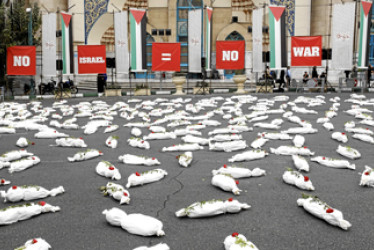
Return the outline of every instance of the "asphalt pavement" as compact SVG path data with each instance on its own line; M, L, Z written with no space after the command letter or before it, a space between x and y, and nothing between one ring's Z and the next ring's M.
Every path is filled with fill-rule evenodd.
M104 128L100 128L94 135L84 135L82 130L57 130L75 137L83 137L89 148L99 149L104 155L88 161L69 163L67 157L85 149L54 147L55 139L34 139L35 132L17 128L17 134L0 134L0 154L19 148L14 144L22 136L36 143L26 149L41 158L41 163L27 170L10 175L6 169L0 170L0 177L11 180L13 185L39 185L48 189L63 185L66 192L59 196L42 199L51 204L62 208L60 212L43 214L11 225L0 227L0 249L13 249L24 244L27 240L41 236L55 249L69 249L73 250L86 249L133 249L142 245L151 246L162 242L168 244L172 250L217 250L224 249L223 242L225 237L235 232L243 234L260 249L374 249L373 213L374 209L374 189L359 186L360 177L365 165L374 166L373 145L352 138L352 134L348 134L349 140L347 145L360 151L362 158L350 162L356 163L356 170L328 168L308 160L311 170L308 174L316 190L312 192L306 192L283 182L282 175L287 167L294 168L291 157L271 154L264 159L235 164L253 169L257 167L266 170L267 176L255 178L240 179L239 188L243 190L239 197L211 185L212 171L228 163L230 157L245 150L229 153L209 151L206 145L203 150L193 152L194 159L191 167L183 168L179 166L176 157L181 152L165 153L161 152L162 147L182 143L180 137L174 140L150 140L151 150L132 148L127 143L131 128L123 127L125 123L142 121L139 117L129 122L118 116L113 119L113 124L118 124L121 129L109 134L103 134ZM161 168L167 171L168 175L158 182L128 189L131 195L130 205L119 205L119 202L102 194L99 189L110 180L95 173L95 166L102 160L109 161L119 169L123 178L116 182L125 186L129 175L137 171L144 171L155 168ZM152 216L162 221L166 235L162 237L145 237L133 235L118 227L113 227L107 223L102 211L116 206L129 214L138 213ZM303 135L306 139L305 145L318 155L344 159L336 151L339 143L331 138L332 131L328 131L315 121L322 116L333 104L328 100L338 94L325 94L326 104L311 109L318 111L318 115L294 114L301 118L311 122L319 133ZM226 214L208 218L193 219L176 217L175 212L197 201L205 201L213 199L227 199L232 198L249 204L251 208L236 214ZM302 207L298 207L296 201L303 193L309 193L317 196L331 206L342 211L345 219L352 223L352 227L346 231L330 225L306 212ZM126 153L156 157L162 164L158 166L150 167L129 165L119 162L118 157ZM337 117L331 119L336 131L344 132L344 123L351 120L360 121L343 112L351 107L351 103L344 102L350 95L346 93L341 95L341 105ZM128 101L130 97L73 98L68 100L68 104L98 100L104 101L111 105L119 101ZM248 145L257 137L257 133L270 130L254 128L253 132L246 132L242 134ZM118 148L112 149L105 146L105 141L111 135L120 136ZM264 149L275 148L282 145L292 145L292 141L272 141L265 143ZM196 96L183 96L192 99L191 103L218 95ZM284 119L282 130L298 126ZM215 115L212 119L222 122L222 128L228 124L220 115ZM272 98L277 94L252 94L260 98ZM139 97L145 100L159 98L177 98L174 96ZM208 133L216 127L207 127L203 131L203 137L208 138ZM41 100L44 107L51 106L55 100ZM247 108L252 104L244 104L242 108L244 115L252 112ZM77 123L81 126L85 125L89 118L79 118ZM0 200L0 209L11 205ZM289 93L290 102L300 95ZM269 116L268 121L282 116L278 114ZM198 114L203 114L214 108L206 108ZM274 109L278 108L283 102L275 102ZM149 134L148 129L142 128L143 135ZM374 98L374 94L365 94L369 98ZM303 94L312 98L315 94ZM227 99L233 95L221 95ZM301 107L306 107L305 103L297 105ZM8 190L8 185L0 190Z

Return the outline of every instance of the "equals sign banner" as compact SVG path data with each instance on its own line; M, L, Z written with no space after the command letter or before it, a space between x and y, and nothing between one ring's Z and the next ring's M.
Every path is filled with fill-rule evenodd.
M161 56L161 60L164 61L171 61L171 53L162 53Z

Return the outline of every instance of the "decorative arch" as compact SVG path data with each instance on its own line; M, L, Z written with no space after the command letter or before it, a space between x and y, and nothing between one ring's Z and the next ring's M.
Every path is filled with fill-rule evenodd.
M241 25L237 23L232 23L221 30L217 37L217 40L221 41L226 40L226 39L231 33L236 32L240 34L243 38L243 40L245 40L245 36L242 35L247 33L247 32L246 28ZM246 42L248 42L247 40Z
M243 36L239 33L236 31L231 32L228 36L227 36L225 40L230 41L236 41L245 40Z

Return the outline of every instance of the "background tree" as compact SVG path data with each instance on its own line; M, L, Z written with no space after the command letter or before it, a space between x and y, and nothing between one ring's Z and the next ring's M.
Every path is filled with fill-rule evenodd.
M0 4L0 32L0 54L0 84L4 84L4 77L6 73L6 48L11 46L20 45L28 45L28 33L29 13L25 12L27 7L32 7L32 23L33 45L37 46L40 45L41 38L40 34L41 18L40 8L36 2L33 6L27 6L25 0L19 0L17 1L12 1L9 6L5 5L3 1Z

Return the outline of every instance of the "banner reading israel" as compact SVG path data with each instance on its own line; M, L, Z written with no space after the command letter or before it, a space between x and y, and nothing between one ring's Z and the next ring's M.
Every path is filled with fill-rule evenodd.
M36 75L36 47L34 46L15 46L7 48L7 74L10 75Z
M105 45L80 45L82 46L78 46L78 73L81 74L93 74L106 73L106 50Z
M180 63L181 47L180 43L153 43L152 46L152 71L180 71Z
M309 37L292 37L291 44L291 52L292 50L291 59L291 66L322 66L322 36L311 36Z
M235 70L240 69L244 69L245 53L245 42L243 41L217 41L216 44L216 68L219 69Z

